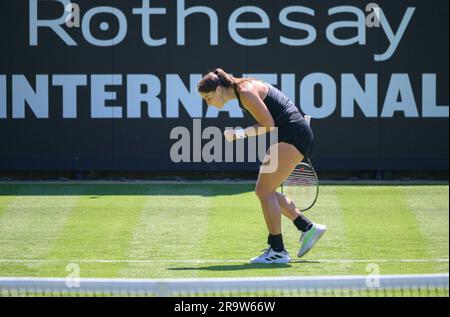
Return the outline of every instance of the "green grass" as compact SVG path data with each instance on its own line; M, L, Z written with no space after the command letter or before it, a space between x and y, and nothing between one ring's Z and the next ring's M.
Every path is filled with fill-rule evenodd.
M307 215L314 221L327 225L328 231L314 249L301 261L288 264L267 266L248 264L246 260L256 255L266 246L267 234L259 204L251 185L225 184L221 185L201 184L155 185L129 184L96 185L71 184L64 185L0 184L0 276L66 277L70 272L65 270L69 263L78 263L81 277L170 278L189 277L220 277L365 274L376 264L381 274L426 273L447 273L449 269L449 186L322 186L317 204ZM294 258L298 250L299 233L290 221L283 219L283 234L286 247ZM97 260L113 260L105 263L88 262ZM199 264L193 260L211 261ZM410 262L402 260L422 260Z

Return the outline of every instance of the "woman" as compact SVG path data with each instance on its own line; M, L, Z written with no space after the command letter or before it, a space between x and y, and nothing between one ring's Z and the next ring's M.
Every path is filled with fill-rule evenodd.
M302 160L310 155L313 142L313 134L302 114L292 101L280 91L271 85L252 78L236 78L220 69L216 69L201 79L197 86L198 92L208 105L223 108L228 101L237 98L243 111L250 116L258 123L254 126L244 129L226 130L224 134L228 141L232 141L237 138L254 136L265 133L274 128L278 128L278 143L271 145L262 164L256 185L255 192L260 201L264 216L269 232L268 242L269 246L261 255L250 260L253 263L287 263L292 260L284 247L281 230L281 214L290 218L301 233L299 257L305 255L325 232L327 227L312 222L304 216L289 198L276 191L282 183ZM276 169L269 171L267 163L277 161Z

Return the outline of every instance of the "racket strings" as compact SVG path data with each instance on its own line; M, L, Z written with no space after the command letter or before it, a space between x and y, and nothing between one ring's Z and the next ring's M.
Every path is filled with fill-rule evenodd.
M314 170L310 165L303 163L296 167L289 177L287 178L283 184L283 194L284 194L293 200L298 208L303 211L307 210L313 206L316 200L318 193L318 185L319 185L317 176Z

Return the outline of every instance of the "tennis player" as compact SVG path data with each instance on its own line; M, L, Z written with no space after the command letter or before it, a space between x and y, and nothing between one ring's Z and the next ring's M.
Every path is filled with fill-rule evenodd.
M223 108L226 103L233 99L238 99L240 108L258 123L252 127L226 130L223 135L230 142L239 138L250 137L269 132L271 129L278 128L278 143L271 145L262 164L255 188L255 192L260 201L266 224L269 232L268 241L268 248L260 255L249 261L253 263L287 263L291 261L291 257L284 247L281 228L281 213L290 219L301 233L298 257L303 257L326 231L326 227L312 222L301 213L292 200L281 193L276 191L301 161L310 155L313 143L313 133L303 115L291 100L278 89L267 83L251 78L236 78L219 68L205 75L197 85L197 90L208 105ZM268 172L268 162L274 162L274 159L278 163L274 171Z

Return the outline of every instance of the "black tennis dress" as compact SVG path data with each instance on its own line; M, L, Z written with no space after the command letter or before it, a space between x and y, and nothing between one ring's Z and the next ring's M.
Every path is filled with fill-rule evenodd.
M303 114L288 97L275 87L265 82L269 89L266 98L263 100L274 120L275 125L278 129L278 141L288 143L294 145L306 159L310 157L312 150L314 138L312 130L305 119ZM250 112L243 107L239 94L235 85L234 89L239 103L239 107L248 115L254 119Z

